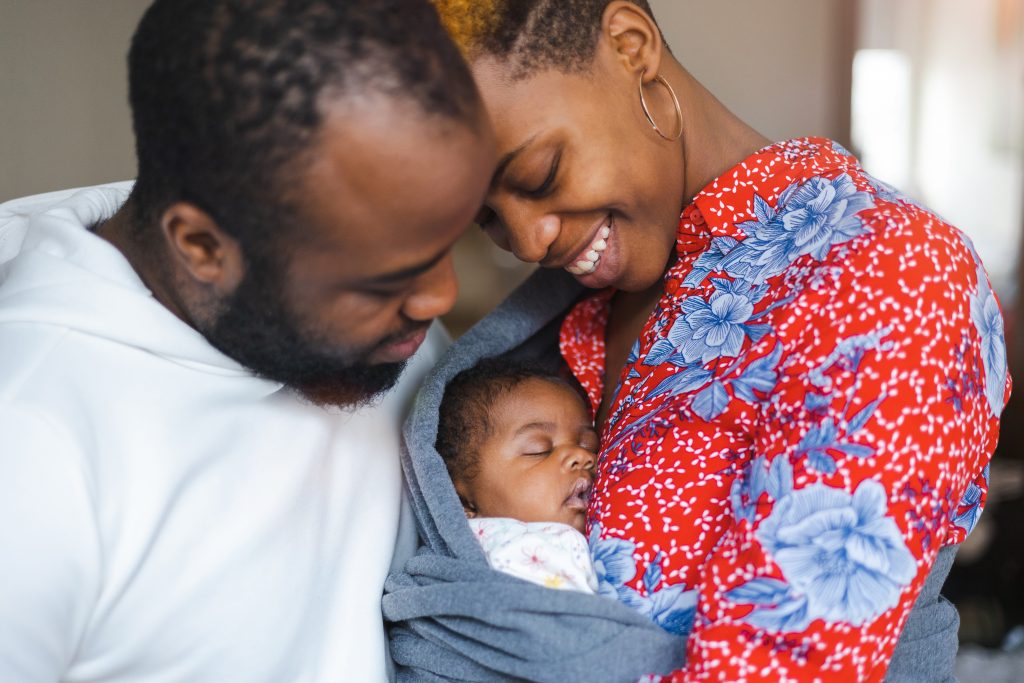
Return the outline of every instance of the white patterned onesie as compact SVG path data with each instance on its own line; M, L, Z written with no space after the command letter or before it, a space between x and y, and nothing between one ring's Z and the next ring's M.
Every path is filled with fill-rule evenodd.
M468 521L492 568L545 587L594 593L597 589L597 581L586 538L574 528L566 524L550 522L528 523L509 518L475 518Z

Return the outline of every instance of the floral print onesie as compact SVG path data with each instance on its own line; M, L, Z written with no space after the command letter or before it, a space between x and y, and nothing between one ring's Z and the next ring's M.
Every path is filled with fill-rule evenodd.
M666 681L882 681L901 629L940 547L961 542L972 528L985 501L989 462L998 434L998 417L1010 393L1001 314L982 266L968 238L929 211L867 174L844 148L825 139L800 139L767 146L712 182L681 213L674 264L666 272L662 297L617 376L588 521L600 592L629 603L672 632L690 633L686 667ZM596 413L605 384L605 330L612 291L600 291L576 305L562 324L561 353L588 393Z

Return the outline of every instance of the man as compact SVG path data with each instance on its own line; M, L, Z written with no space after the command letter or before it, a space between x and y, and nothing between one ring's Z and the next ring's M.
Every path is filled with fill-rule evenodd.
M492 137L469 73L426 2L417 0L156 0L139 24L129 55L130 90L139 164L137 182L40 196L0 206L0 253L16 254L0 269L0 549L0 681L370 681L386 679L389 664L378 602L390 563L406 558L416 535L402 515L397 435L403 404L444 341L429 323L452 306L456 289L449 248L475 215L495 165ZM384 400L371 401L395 384L404 364L425 343L410 372Z

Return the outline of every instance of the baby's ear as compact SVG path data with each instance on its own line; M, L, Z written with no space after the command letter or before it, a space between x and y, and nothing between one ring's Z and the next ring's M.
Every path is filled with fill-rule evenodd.
M469 499L466 494L466 488L462 481L458 479L458 481L453 482L461 504L467 517L471 519L477 517L478 513L476 507Z

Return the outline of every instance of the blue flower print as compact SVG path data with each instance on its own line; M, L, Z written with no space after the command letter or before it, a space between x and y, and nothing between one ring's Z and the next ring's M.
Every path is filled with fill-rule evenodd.
M812 254L816 260L822 260L833 245L846 241L865 232L864 224L854 215L873 206L869 194L858 191L849 175L843 174L830 182L822 177L812 178L794 194L782 218L783 226L791 234L790 260L794 260L797 255Z
M844 156L851 157L853 156L852 153L839 143L835 141L830 141L830 144L833 151Z
M674 337L681 337L683 357L689 362L699 358L704 363L721 356L733 357L739 352L744 338L742 324L748 320L753 312L753 306L747 299L731 294L720 294L707 302L695 297L688 299L683 306L685 317L679 319L670 332L670 340L677 341Z
M772 556L782 572L791 592L807 600L807 618L863 625L897 604L901 590L910 583L916 573L916 564L895 522L887 513L886 494L881 484L868 480L861 483L854 494L818 483L792 492L780 499L755 534L759 542Z
M781 273L798 258L808 254L821 261L834 245L845 243L869 231L857 214L874 206L870 193L858 191L849 174L842 174L832 180L817 176L802 184L793 184L780 195L777 207L773 208L757 195L754 200L755 220L738 224L749 236L724 255L717 267L735 278L743 278L758 285Z
M952 522L963 529L967 534L971 533L976 525L982 510L981 502L982 490L975 482L970 482L961 500L959 505L953 508ZM986 466L986 480L988 467Z
M971 240L961 232L960 238L974 260L976 270L977 290L970 298L970 309L972 322L981 340L981 354L985 377L985 393L992 416L999 416L1004 408L1005 388L1008 368L1003 319L980 258Z
M698 360L703 364L717 358L737 357L747 336L756 342L772 329L766 325L753 325L754 307L767 293L767 287L753 288L745 282L714 279L715 291L707 301L693 295L682 303L683 316L676 319L668 333L667 338L671 345L680 352L685 362L690 363Z
M745 466L741 475L734 480L730 492L730 499L736 521L745 520L751 523L756 519L757 505L763 494L767 493L772 500L777 501L789 495L793 488L793 467L786 455L776 457L770 462L763 456L756 457Z
M600 539L600 526L595 524L590 532L589 545L598 583L598 593L612 598L619 599L619 591L636 576L636 564L633 554L636 546L632 543L621 539L612 538Z
M648 595L644 596L627 585L636 576L635 545L628 541L612 538L600 539L600 526L595 524L588 539L598 582L598 594L617 599L646 616L666 631L678 635L687 635L691 629L696 611L697 591L692 589L688 591L683 583L657 588L662 581L661 552L657 555L644 572L642 579Z
M652 592L646 600L640 611L645 614L664 630L675 635L686 635L691 631L696 613L697 593L695 589L687 589L684 584L675 584Z
M997 416L1002 412L1004 405L1005 384L1007 371L1007 358L1003 319L994 295L983 270L979 266L977 275L978 281L978 294L971 297L971 319L981 339L981 354L985 375L985 392L992 415Z

